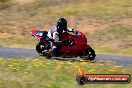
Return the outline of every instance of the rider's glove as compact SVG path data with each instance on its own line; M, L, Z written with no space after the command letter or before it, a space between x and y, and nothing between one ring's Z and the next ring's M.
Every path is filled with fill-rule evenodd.
M81 37L81 34L79 33L77 33L79 32L74 29L72 29L72 31L75 35L76 33L76 36Z
M82 38L82 36L80 35L76 35L77 37Z

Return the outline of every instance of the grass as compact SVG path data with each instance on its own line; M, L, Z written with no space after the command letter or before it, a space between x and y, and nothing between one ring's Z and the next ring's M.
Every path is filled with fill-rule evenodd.
M119 24L117 25L113 24L115 25L108 26L105 30L99 31L96 32L90 35L87 34L87 35L91 41L95 50L96 51L100 53L106 53L121 54L128 55L132 55L132 49L131 51L132 41L131 43L132 35L131 37L132 33L132 29L131 29L132 27L131 26L121 25Z
M107 87L109 86L111 88L130 88L130 86L132 86L131 82L130 84L92 84L81 86L79 86L76 82L75 78L78 72L78 69L79 65L82 65L83 69L87 72L85 73L96 74L132 74L131 68L126 68L122 66L111 66L112 62L103 63L101 62L92 63L88 62L65 62L53 60L39 59L14 59L12 58L8 59L0 58L0 73L1 71L0 78L0 88L8 88L10 85L10 88L50 88L81 88L79 87L85 88L90 87L95 88L93 87L102 88L102 86ZM101 70L98 70L99 69Z
M51 28L51 26L55 24L57 19L60 17L66 17L69 22L69 26L70 26L74 27L74 23L79 29L84 30L86 31L82 31L85 33L90 32L86 29L91 25L87 25L92 23L97 24L96 20L100 22L104 22L104 20L108 23L110 22L108 20L114 21L116 20L120 20L124 18L127 19L131 18L132 14L132 0L123 0L125 1L119 0L71 0L61 0L61 2L58 0L37 0L37 2L28 3L22 4L16 4L16 2L11 1L7 2L0 2L0 23L1 21L0 28L0 46L21 47L26 47L30 48L31 46L35 46L35 42L37 41L33 41L32 37L29 36L28 31L29 33L31 29L42 29L47 30ZM108 27L103 29L105 30L103 31L98 29L101 29L99 28L96 29L100 31L97 33L95 33L95 35L89 38L89 41L92 41L94 46L95 46L95 50L97 50L97 52L108 53L114 53L119 50L121 55L122 54L127 54L131 55L131 50L129 49L132 45L131 44L131 26L123 25L116 25L113 23L112 25L108 25ZM111 45L112 49L108 49L109 48L109 44ZM7 0L3 0L1 1L5 1ZM90 31L92 31L92 27L91 29ZM105 50L106 48L107 47L107 50Z
M28 38L14 37L10 37L8 38L2 38L0 39L0 43L2 47L11 47L20 48L18 47L27 48L34 48L37 43L37 40L32 38Z
M121 49L113 48L105 46L95 45L92 46L93 48L96 52L97 53L110 54L122 55L131 56L132 54L132 48Z
M35 15L40 15L44 14L44 17L52 17L54 18L62 16L63 17L67 17L67 18L72 16L79 17L83 17L81 16L85 17L99 19L112 19L126 17L131 17L131 10L132 0L124 0L126 1L118 0L119 1L111 0L106 0L108 1L102 0L81 0L75 1L77 0L70 1L66 1L62 0L61 2L57 1L53 1L49 0L47 2L45 1L41 1L41 3L38 2L36 5L34 4L31 6L37 7L36 12L38 12L40 13ZM27 9L29 9L32 7L27 7ZM34 11L33 8L32 10ZM44 3L45 2L47 3Z
M127 25L115 25L114 23L103 30L98 31L89 36L88 32L90 31L86 29L88 27L87 20L99 20L101 23L104 19L108 24L109 20L119 20L124 18L128 19L132 17L132 0L61 0L61 2L58 0L38 0L38 2L25 4L16 4L16 2L8 2L0 3L0 46L10 47L14 47L33 48L37 41L30 37L28 33L32 29L41 29L42 26L45 29L50 29L51 26L55 24L57 19L60 17L64 17L68 19L70 26L74 26L73 23L77 24L80 30L82 26L86 27L84 32L86 33L89 40L92 46L97 53L112 53L117 54L132 55L131 42L131 34L132 36L131 29L132 27ZM132 71L131 67L116 66L112 64L114 62L108 62L106 63L97 61L96 63L84 62L63 62L54 60L36 59L8 59L0 58L0 88L58 88L90 88L88 87L95 88L100 88L104 87L109 88L130 88L132 85L132 83L128 84L92 84L81 86L78 85L75 80L75 77L78 72L79 65L83 66L87 73L102 74L115 74L113 73L120 74L131 74L132 76ZM97 23L93 21L89 23Z
M0 2L9 2L11 0L0 0Z

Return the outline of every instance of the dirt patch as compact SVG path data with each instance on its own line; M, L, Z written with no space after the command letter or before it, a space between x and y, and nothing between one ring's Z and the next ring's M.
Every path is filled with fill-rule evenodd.
M89 32L87 33L91 32L95 32L99 30L103 30L107 27L114 24L115 25L119 24L123 25L132 26L132 18L122 18L124 19L112 20L95 20L91 19L93 20L89 19L85 19L75 24L80 24L75 27L80 29L78 30L81 30L83 32Z
M83 18L85 19L78 19L80 20L73 18L69 19L68 20L69 23L68 24L69 27L74 28L81 31L85 33L89 33L96 32L96 31L103 30L109 26L114 24L115 25L119 24L123 25L132 26L132 18L127 18L116 20L101 20L89 19ZM7 27L6 24L1 25L1 31L2 31L3 29L4 33L1 32L0 35L0 36L4 36L6 37L5 35L9 36L10 35L14 35L14 34L18 36L23 36L24 34L24 36L28 34L29 31L30 33L30 30L34 28L47 30L51 28L51 24L49 24L45 22L45 25L44 22L40 22L39 24L39 21L37 22L38 21L30 23L31 22L27 21L19 22L19 21L12 24L15 26L10 25L12 26L9 25L8 23ZM6 32L7 29L10 29L11 31ZM54 23L55 24L56 24L55 20ZM11 21L7 22L9 23ZM11 32L13 33L10 33Z
M21 3L19 4L30 3L35 2L37 0L13 0L16 2Z

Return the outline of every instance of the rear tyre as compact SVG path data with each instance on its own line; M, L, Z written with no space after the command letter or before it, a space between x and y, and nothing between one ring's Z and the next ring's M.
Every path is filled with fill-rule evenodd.
M90 47L89 47L87 51L88 55L88 58L86 59L90 60L90 61L95 59L96 55L94 50Z

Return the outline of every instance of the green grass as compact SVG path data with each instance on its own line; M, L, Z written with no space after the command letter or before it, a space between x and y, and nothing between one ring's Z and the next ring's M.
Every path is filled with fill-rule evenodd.
M61 0L61 2L54 0L38 0L38 1L34 3L22 4L14 4L17 2L10 2L0 3L0 35L0 46L4 46L17 47L17 46L22 47L30 47L30 46L34 47L36 43L29 35L28 32L32 29L41 29L41 26L42 27L47 30L51 28L51 26L55 24L57 19L60 17L64 17L68 19L68 21L72 21L68 24L74 28L74 25L71 24L74 23L78 25L78 27L84 25L84 27L88 25L82 21L90 20L90 19L102 21L105 19L105 20L107 24L107 19L110 20L115 20L119 19L126 18L128 19L132 17L132 0L123 0L125 1L119 0L69 0ZM131 41L132 41L131 34L132 36L131 30L132 26L122 25L117 25L113 24L109 26L104 31L100 31L93 36L89 38L89 35L88 37L89 41L92 41L96 51L98 52L107 53L117 53L117 51L120 51L119 54L127 54L131 55L131 49L128 49L132 46ZM6 36L5 36L2 34L6 34L10 36ZM13 37L9 37L11 36L15 36ZM79 24L76 23L79 22ZM87 29L86 32L88 32ZM21 37L16 37L19 36ZM111 46L110 48L108 47Z
M75 78L78 73L78 69L79 65L82 65L82 69L86 71L86 73L95 74L131 74L132 76L132 72L131 67L115 66L112 65L113 62L108 61L107 63L99 62L94 63L86 62L65 62L53 60L39 59L8 59L0 58L0 88L8 88L10 85L10 88L50 88L88 88L86 87L97 88L107 87L114 88L130 88L130 86L132 86L131 82L130 84L90 84L82 86L79 86L76 82Z
M120 49L119 47L119 49L105 46L97 45L93 45L92 47L96 52L97 53L110 54L123 55L127 56L131 56L132 54L132 48Z
M126 1L118 0L119 1L111 0L93 0L81 0L75 1L77 0L67 1L63 0L60 2L50 0L46 1L41 0L37 2L35 3L37 4L28 5L30 6L25 6L25 9L30 9L34 14L33 18L35 16L41 16L54 18L61 17L66 17L68 18L72 16L81 18L84 17L92 18L97 19L112 19L126 17L131 17L132 13L131 9L132 7L132 0L124 0ZM31 12L26 12L26 14L28 14ZM24 11L24 8L23 9ZM35 8L37 9L34 9Z
M35 48L35 46L37 43L38 42L37 39L31 38L26 38L22 37L24 38L18 37L11 37L7 38L0 38L0 45L3 47L15 47L20 48L18 47L25 48Z
M93 46L96 52L103 53L121 54L128 55L132 55L132 41L131 43L132 39L132 28L131 26L121 25L117 24L119 25L114 25L114 24L110 26L109 26L104 30L98 31L90 35L89 36L86 32L85 34L87 34L87 36L90 40L91 43L92 41L92 46Z
M125 18L132 18L132 0L60 0L63 2L58 2L55 0L40 0L37 2L29 4L17 5L12 2L0 3L0 32L2 37L0 37L0 46L13 47L34 47L37 41L30 37L28 33L32 28L40 29L41 25L45 29L49 29L56 21L60 17L64 17L70 20L74 20L70 23L75 23L79 21L80 23L83 22L83 23L78 25L87 25L83 21L91 19L95 19L100 20L108 19L113 20ZM87 73L104 74L112 74L116 73L123 74L131 74L132 76L132 71L131 67L126 67L109 65L109 62L105 63L95 62L97 63L75 62L66 62L46 60L35 59L31 60L32 59L4 59L0 58L0 88L57 88L95 88L100 88L104 87L109 88L131 88L132 83L128 84L91 84L80 86L75 82L75 77L78 72L78 66L81 64ZM97 53L110 53L117 54L132 55L131 43L132 27L124 25L115 25L113 24L102 31L98 31L97 33L92 34L92 36L88 36L89 41L92 41L92 44L91 44ZM8 35L3 37L4 33Z

